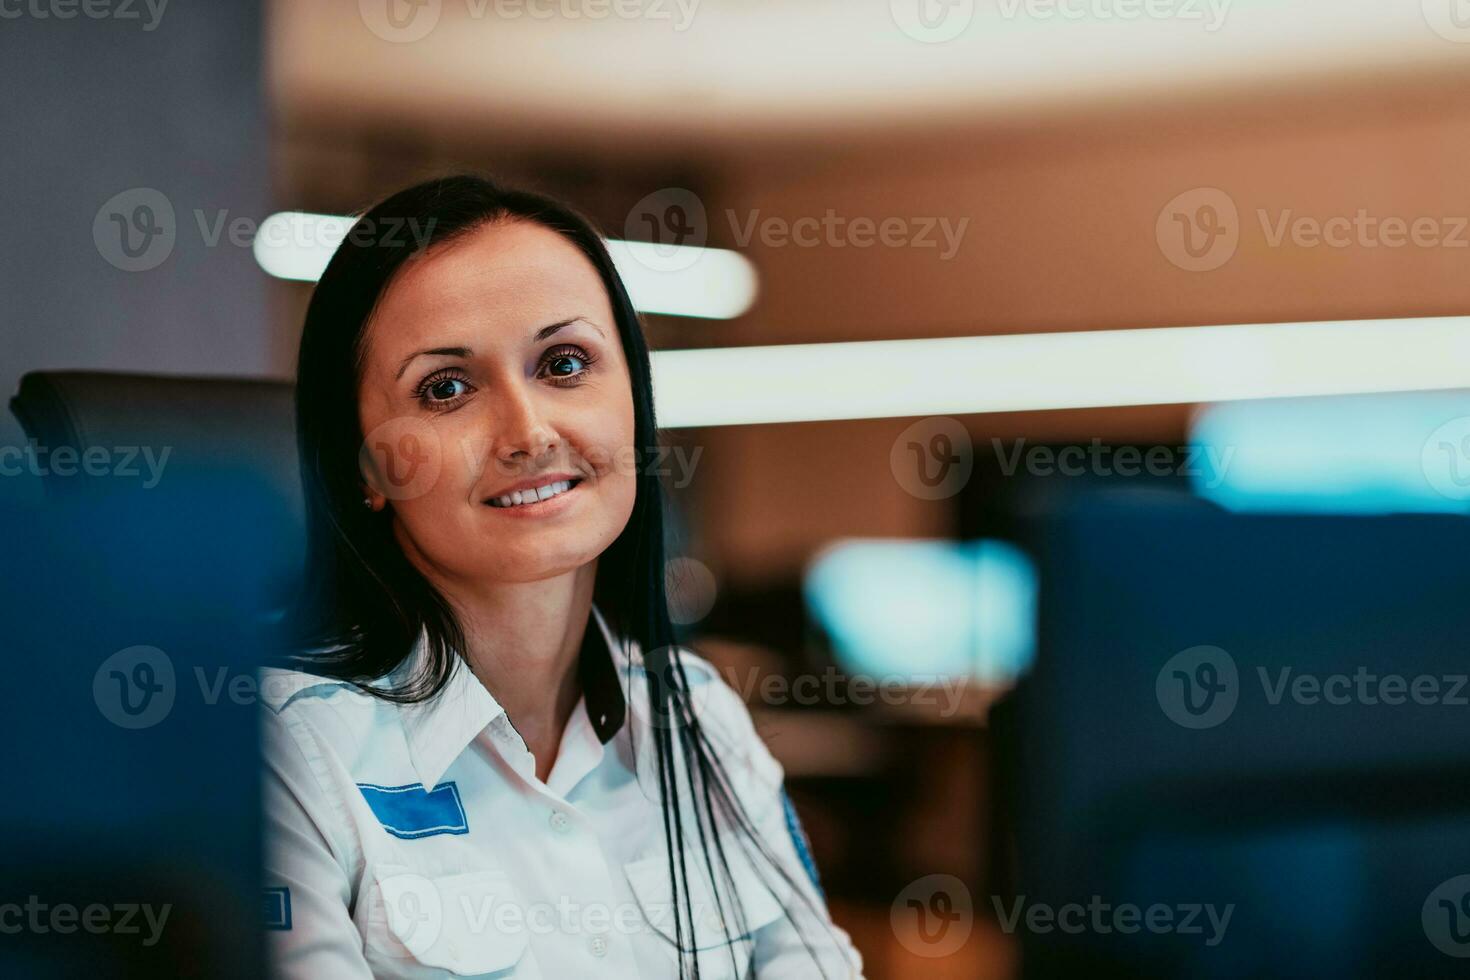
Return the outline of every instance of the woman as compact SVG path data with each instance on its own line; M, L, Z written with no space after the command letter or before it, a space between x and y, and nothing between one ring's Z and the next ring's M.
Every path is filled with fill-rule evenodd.
M389 198L361 217L321 278L308 310L300 350L296 411L311 544L306 655L265 677L268 828L265 908L279 974L289 977L847 977L860 974L860 957L829 917L781 778L740 700L702 660L674 646L665 598L661 487L638 460L657 445L648 358L638 319L601 240L584 219L557 203L472 176L424 182Z

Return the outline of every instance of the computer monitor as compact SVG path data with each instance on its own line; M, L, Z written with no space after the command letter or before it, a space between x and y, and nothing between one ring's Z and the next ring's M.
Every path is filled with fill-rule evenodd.
M995 719L1006 827L1014 844L1014 883L988 902L1001 925L1019 935L1024 977L1302 977L1463 976L1470 963L1470 662L1465 616L1470 589L1470 519L1440 514L1364 517L1234 515L1186 495L1124 492L1082 493L1058 506L1034 537L1040 573L1038 656L1034 668Z

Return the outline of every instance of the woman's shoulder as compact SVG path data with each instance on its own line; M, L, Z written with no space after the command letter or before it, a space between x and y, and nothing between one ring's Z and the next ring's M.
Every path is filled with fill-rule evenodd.
M279 715L288 711L308 713L334 702L339 706L368 699L367 695L350 681L302 669L270 666L261 668L258 673L260 702L269 713Z
M375 738L385 731L393 731L387 723L396 721L396 705L372 696L350 681L299 669L266 666L258 673L267 758L278 759L282 751L292 756L296 750L310 760L326 754L352 756L365 747L371 748Z

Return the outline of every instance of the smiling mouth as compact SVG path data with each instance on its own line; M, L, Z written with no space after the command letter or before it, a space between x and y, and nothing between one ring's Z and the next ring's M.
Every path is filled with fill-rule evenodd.
M487 499L485 503L494 508L505 508L528 507L553 499L571 490L583 482L581 477L568 480L553 481L541 486L524 490L514 491L508 494Z

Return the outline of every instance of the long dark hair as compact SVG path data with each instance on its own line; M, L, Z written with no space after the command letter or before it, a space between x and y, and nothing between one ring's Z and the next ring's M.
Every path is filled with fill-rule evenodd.
M651 451L657 444L649 356L640 321L603 242L587 218L542 194L507 188L480 176L460 175L426 181L394 194L362 214L320 278L308 308L299 350L296 415L308 534L308 593L294 618L302 652L297 666L352 682L375 697L402 703L430 700L445 688L466 641L450 605L408 559L394 537L388 511L375 512L363 506L357 390L369 317L394 274L416 253L496 221L517 220L543 224L575 244L597 269L611 301L632 384L636 452ZM615 635L640 647L647 681L665 836L675 907L675 940L680 950L680 977L687 976L685 953L693 952L693 921L684 844L697 842L711 882L720 881L732 912L716 886L716 903L731 943L746 938L745 922L718 829L732 827L766 859L761 864L792 880L759 837L696 715L668 610L665 580L664 495L656 470L639 465L634 507L627 525L598 561L593 598ZM405 663L422 634L428 642L414 675L381 683ZM685 788L694 804L695 832L687 827L678 799ZM685 787L679 786L677 756L684 762ZM691 956L693 976L699 976L698 956Z

